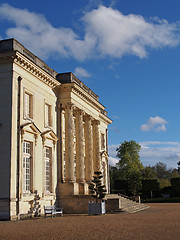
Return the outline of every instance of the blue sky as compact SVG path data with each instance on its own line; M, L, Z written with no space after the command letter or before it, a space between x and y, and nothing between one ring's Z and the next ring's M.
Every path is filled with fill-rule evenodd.
M109 127L109 147L110 163L113 164L117 161L116 156L116 147L125 140L134 140L142 144L141 159L144 165L153 165L159 161L165 162L168 167L177 167L177 163L180 159L180 69L180 5L178 0L150 0L108 0L104 1L84 0L75 1L71 0L61 1L56 0L46 1L34 1L10 0L5 2L0 0L0 39L14 37L35 54L42 59L57 72L72 72L98 95L102 104L106 106L109 117L114 121Z

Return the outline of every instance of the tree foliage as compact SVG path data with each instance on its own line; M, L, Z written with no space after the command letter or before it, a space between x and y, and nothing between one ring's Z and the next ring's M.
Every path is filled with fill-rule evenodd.
M117 166L120 178L128 180L129 189L134 195L141 187L141 171L143 170L143 166L140 160L139 151L140 153L141 146L137 143L135 141L131 140L132 141L125 141L116 149L117 153L117 157L119 158L119 163L118 161Z
M142 178L145 179L153 179L157 178L157 176L155 168L150 166L147 166L143 168L142 173Z
M127 172L135 171L139 171L143 169L143 166L141 162L140 163L140 158L139 153L141 149L141 146L133 140L129 141L125 141L116 149L117 153L117 157L120 159L118 163L117 164L118 169L123 171L124 172L125 177Z
M167 193L173 196L180 196L180 191L176 189L180 180L180 161L177 163L178 167L173 169L167 168L166 164L162 162L159 162L152 166L146 166L144 167L140 160L139 151L140 153L141 147L139 144L132 140L133 141L124 141L117 149L117 156L119 160L116 166L110 167L110 173L111 189L113 193L122 193L126 195L134 194L139 193L152 197L162 197L163 193ZM175 186L175 181L178 183Z
M96 199L96 203L99 200L103 199L105 197L106 193L105 185L102 184L102 180L103 176L101 172L102 171L98 171L94 172L94 174L93 179L89 186L90 193L92 197Z
M158 179L169 179L171 174L170 170L168 170L166 164L162 162L158 162L155 166L156 176Z

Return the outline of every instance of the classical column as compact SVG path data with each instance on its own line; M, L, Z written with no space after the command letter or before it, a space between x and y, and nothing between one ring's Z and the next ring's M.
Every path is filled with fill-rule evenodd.
M66 178L66 182L74 182L74 150L73 133L73 105L71 104L67 104L65 107L65 166Z
M58 104L57 107L58 111L57 112L57 130L59 141L57 143L57 175L58 185L62 180L62 151L63 138L62 127L62 105Z
M85 118L85 178L87 183L90 183L93 177L93 140L92 131L92 127L91 123L92 119L89 115L85 115L84 120Z
M99 133L99 129L100 121L98 120L94 120L92 126L93 124L93 165L94 171L101 171L100 153L100 148Z
M76 182L80 183L84 183L85 182L84 165L84 154L83 137L83 127L84 129L83 122L83 116L84 112L80 109L75 109L74 114L75 112L76 122Z

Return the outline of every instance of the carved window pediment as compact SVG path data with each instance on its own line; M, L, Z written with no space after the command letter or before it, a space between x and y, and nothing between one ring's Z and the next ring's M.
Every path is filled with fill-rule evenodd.
M58 141L58 137L57 136L54 132L53 130L48 130L42 133L41 134L43 142L43 144L46 140L47 139L51 140L51 142L52 140L54 144Z
M22 135L26 132L37 136L41 134L41 132L37 126L32 122L27 122L29 123L22 124L21 127L21 131Z

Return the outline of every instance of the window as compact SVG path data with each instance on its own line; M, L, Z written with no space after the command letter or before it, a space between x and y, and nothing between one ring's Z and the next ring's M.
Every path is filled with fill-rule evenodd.
M23 192L26 193L30 192L31 188L31 165L32 159L31 154L32 150L31 143L29 142L24 141L23 144Z
M47 104L45 104L45 127L51 126L51 105Z
M74 154L74 177L76 180L76 154Z
M31 118L32 120L33 116L33 95L29 94L30 93L25 92L24 97L24 117L27 118Z
M44 172L45 176L44 174L45 178L45 192L50 192L51 190L51 148L49 147L45 147L44 159L45 163L45 174Z
M63 170L64 178L65 179L66 172L65 169L65 152L63 152L63 168L64 172Z
M101 149L105 149L105 142L104 135L105 134L101 133Z

